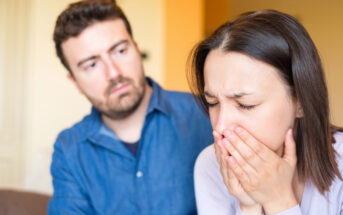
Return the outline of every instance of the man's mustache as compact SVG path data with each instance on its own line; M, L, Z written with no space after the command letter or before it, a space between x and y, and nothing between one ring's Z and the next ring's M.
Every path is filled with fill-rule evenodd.
M106 90L105 93L106 96L110 94L111 94L111 93L117 86L117 85L125 83L130 83L133 81L129 78L126 78L122 76L118 77L117 79L113 80L109 83L109 85Z

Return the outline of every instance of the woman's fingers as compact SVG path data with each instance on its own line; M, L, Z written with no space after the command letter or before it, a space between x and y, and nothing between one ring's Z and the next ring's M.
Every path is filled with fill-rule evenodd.
M217 142L215 142L214 145L216 158L219 164L221 164L222 160L222 153L220 148Z
M224 158L229 155L229 153L225 146L224 147L223 139L219 140L216 142L218 146L219 150L221 154L222 159L226 159Z
M246 144L249 148L253 150L253 151L262 161L273 162L279 158L276 153L271 150L266 146L258 140L252 135L247 131L241 127L235 127L233 131L231 132L238 136L241 141ZM250 155L248 154L247 154L248 156Z
M240 203L241 204L249 206L254 205L258 204L257 203L244 189L242 185L240 179L239 181L239 176L236 175L243 170L238 169L240 168L239 167L238 165L236 169L229 167L228 168L227 173L228 175L226 185L228 188L229 192L237 198L239 199ZM232 162L231 159L235 159L231 156L228 156L225 161L229 163Z
M223 141L224 145L232 156L234 157L237 162L245 172L247 172L250 176L254 178L256 176L256 172L260 169L263 164L263 160L259 157L255 151L253 150L242 140L234 132L230 131L226 131L225 133L225 137Z
M215 141L220 140L218 139L222 139L222 135L218 134L220 133L215 130L213 130L213 134Z
M229 170L228 166L227 168L226 183L224 184L226 184L228 188L230 193L235 196L239 194L240 192L239 188L240 189L242 189L238 179L235 175L233 171L229 171ZM227 166L227 164L225 165Z
M290 165L294 167L295 166L296 166L297 159L296 154L296 145L294 140L293 135L292 129L289 129L287 132L285 139L285 145L283 159L284 160Z

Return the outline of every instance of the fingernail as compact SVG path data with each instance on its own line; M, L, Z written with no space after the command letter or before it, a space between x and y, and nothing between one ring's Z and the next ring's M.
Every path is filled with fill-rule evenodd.
M293 137L293 129L289 129L289 133L290 137Z
M242 134L244 131L241 127L237 127L235 130L238 134Z

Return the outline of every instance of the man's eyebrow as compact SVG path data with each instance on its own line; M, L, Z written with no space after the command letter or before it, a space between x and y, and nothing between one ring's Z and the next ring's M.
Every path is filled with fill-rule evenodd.
M113 46L110 47L108 51L111 51L115 49L122 44L127 44L128 42L128 40L124 39L122 40L121 40L113 45Z
M78 62L77 67L79 67L84 63L90 60L92 60L98 58L98 56L91 56Z
M108 50L109 52L113 50L122 44L128 43L128 40L120 40L120 41L111 46ZM90 60L93 60L99 57L94 55L93 55L78 62L77 67L79 67L84 63Z

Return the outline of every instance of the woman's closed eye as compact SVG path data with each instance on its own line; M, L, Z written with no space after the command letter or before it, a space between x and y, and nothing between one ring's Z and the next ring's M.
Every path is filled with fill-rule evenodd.
M250 105L246 104L238 103L239 108L246 110L250 110L254 108L255 107L257 106L255 105Z
M218 103L219 105L219 102L213 101L206 101L207 106L209 107L213 107L217 105Z

